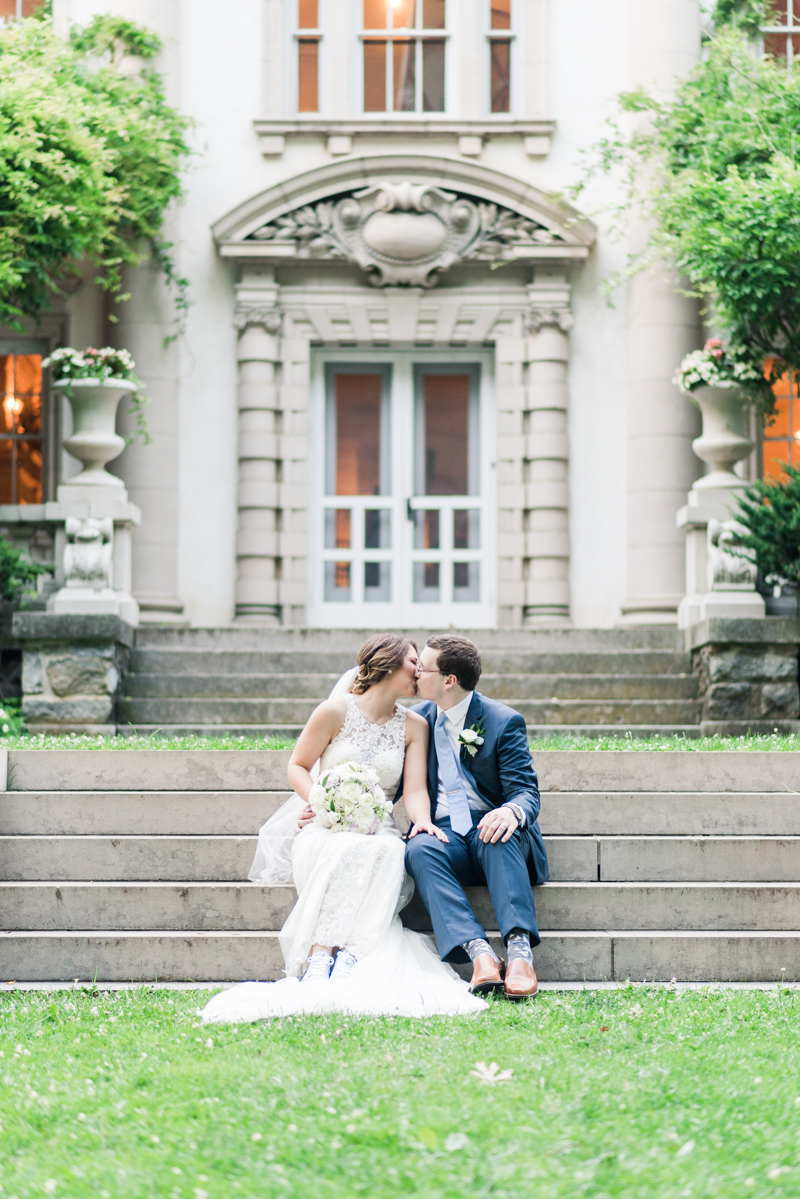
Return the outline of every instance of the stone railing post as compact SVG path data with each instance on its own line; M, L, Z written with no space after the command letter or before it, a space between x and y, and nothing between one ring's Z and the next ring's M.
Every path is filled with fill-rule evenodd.
M238 348L238 521L236 551L237 565L235 619L270 624L281 624L279 585L281 566L279 542L280 528L280 417L277 378L281 316L274 305L240 303L234 322L240 333Z
M568 474L569 456L567 426L568 391L567 370L569 355L568 331L573 318L564 304L550 307L534 307L529 318L528 369L523 430L525 435L524 468L525 496L524 525L525 547L524 565L525 591L523 618L524 625L565 625L570 624L568 494Z

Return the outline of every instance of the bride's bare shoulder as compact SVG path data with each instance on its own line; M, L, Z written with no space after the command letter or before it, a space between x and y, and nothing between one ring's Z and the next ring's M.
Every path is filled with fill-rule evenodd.
M428 734L428 723L420 714L411 710L407 710L406 715L406 739L427 738Z
M347 701L345 695L339 695L328 699L319 704L312 715L312 719L317 718L328 723L334 722L343 723L347 709Z

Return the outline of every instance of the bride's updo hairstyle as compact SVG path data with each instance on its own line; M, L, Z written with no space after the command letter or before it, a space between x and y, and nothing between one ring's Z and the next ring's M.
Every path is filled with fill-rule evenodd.
M399 634L383 633L371 637L361 648L357 657L358 671L350 687L350 693L363 694L371 687L379 683L401 667L410 648L417 648L415 643Z

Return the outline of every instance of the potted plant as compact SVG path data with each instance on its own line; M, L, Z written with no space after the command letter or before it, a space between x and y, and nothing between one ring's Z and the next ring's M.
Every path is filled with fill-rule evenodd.
M55 350L43 364L52 368L54 376L54 388L63 392L71 404L73 416L73 432L63 443L65 449L82 463L84 469L69 481L70 485L123 487L121 480L105 471L105 464L119 455L125 447L125 440L115 432L117 407L122 396L127 394L142 404L138 395L140 384L134 373L135 364L128 351L109 347L80 351L68 347Z
M800 582L800 469L784 465L785 478L774 481L761 480L746 489L737 499L738 509L734 517L744 531L736 537L736 544L742 551L754 555L764 587L767 616L798 616L798 586Z
M701 410L703 421L702 435L692 442L694 453L712 466L712 471L695 483L695 487L708 488L742 486L742 481L733 472L733 466L752 451L754 444L746 434L746 420L750 398L744 389L763 379L763 374L732 347L726 347L718 338L707 339L703 349L694 351L685 356L672 380Z

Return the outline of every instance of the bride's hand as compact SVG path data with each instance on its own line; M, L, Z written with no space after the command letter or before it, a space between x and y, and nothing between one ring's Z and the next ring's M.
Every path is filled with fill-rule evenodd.
M308 824L314 821L315 817L313 810L308 804L301 811L298 820L298 831L302 831Z
M418 822L414 824L408 835L409 840L419 833L427 833L434 836L445 844L449 843L449 839L443 831L443 830L433 823L429 821L427 822Z

